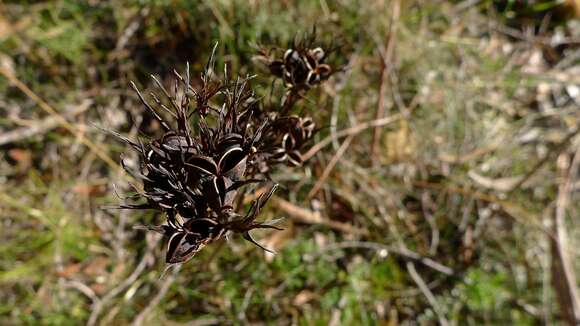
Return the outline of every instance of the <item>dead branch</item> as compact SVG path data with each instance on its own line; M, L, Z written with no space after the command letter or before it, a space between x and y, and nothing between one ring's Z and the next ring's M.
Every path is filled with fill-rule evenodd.
M322 186L340 159L344 154L351 142L354 137L355 136L351 135L344 141L330 161L327 165L321 176L313 187L307 195L307 199L310 199L314 197L322 187Z
M571 164L567 168L569 157L566 153L561 154L558 160L558 165L565 175L559 189L556 205L555 214L553 218L553 228L554 236L550 238L552 257L552 280L563 317L569 325L576 325L580 324L580 297L578 291L577 280L574 272L573 261L569 254L568 239L565 222L566 215L566 211L570 201L570 190L580 162L580 147L578 147Z
M359 235L367 235L369 234L368 230L357 228L351 225L330 220L324 218L320 212L316 212L297 206L292 203L280 198L276 197L272 199L273 204L279 209L287 213L292 218L300 223L311 224L317 224L326 226L341 232Z

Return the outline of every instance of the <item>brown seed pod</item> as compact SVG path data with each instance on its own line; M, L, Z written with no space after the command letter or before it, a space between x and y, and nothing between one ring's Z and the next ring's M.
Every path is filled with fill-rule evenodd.
M328 62L329 56L339 48L334 46L317 44L315 34L315 30L311 33L306 35L302 39L295 38L291 44L285 49L281 51L275 50L266 51L263 47L258 53L254 60L266 65L272 75L283 80L285 86L288 92L300 93L318 85L329 78L334 73L342 68L333 68L334 64Z

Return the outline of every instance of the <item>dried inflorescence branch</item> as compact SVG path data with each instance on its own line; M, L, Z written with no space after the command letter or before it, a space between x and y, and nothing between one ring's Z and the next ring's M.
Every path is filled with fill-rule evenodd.
M265 158L267 164L263 164L260 171L264 172L275 165L281 163L291 166L299 166L303 164L302 154L311 142L315 134L319 131L312 117L302 114L293 116L291 112L297 102L305 97L305 93L329 79L333 74L342 70L336 60L330 61L331 57L338 52L340 47L318 43L315 36L316 32L315 30L301 38L294 38L287 48L261 47L253 60L268 68L269 73L278 79L282 80L285 91L279 106L267 112L271 122L268 125L265 131L266 137L260 149L267 154Z
M314 121L309 117L303 118L296 116L289 116L275 119L268 125L268 129L265 131L266 135L265 140L261 145L263 152L268 153L266 160L269 166L280 163L285 163L291 166L301 166L303 162L301 151L312 138L316 131Z
M186 262L207 244L220 238L229 232L241 233L245 239L266 250L253 240L250 231L259 228L280 229L274 225L278 221L257 222L256 218L278 185L268 179L273 166L282 163L297 167L302 164L301 151L312 138L316 130L312 118L286 115L289 110L288 103L268 111L261 107L249 84L250 78L237 78L234 82L226 78L218 81L212 74L214 66L214 53L213 53L201 78L201 86L195 88L191 85L188 66L184 77L174 71L176 81L172 91L168 91L158 79L152 77L161 95L152 93L149 101L143 96L134 83L130 84L143 104L164 129L164 135L145 144L140 139L137 143L114 133L137 151L141 159L139 172L132 171L121 162L124 168L136 178L142 181L142 189L118 207L129 209L155 209L165 213L167 224L140 227L161 233L169 238L166 259L169 264ZM332 69L324 63L325 53L321 48L310 49L301 43L287 51L280 65L281 73L273 73L278 77L284 78L291 93L304 90L328 78ZM239 214L242 195L246 187L251 184L266 184L266 190L252 204L247 212ZM173 122L165 120L162 115L171 116Z
M301 38L296 38L284 49L275 48L269 49L262 47L254 58L254 60L265 64L272 75L282 80L286 91L284 97L282 98L281 111L283 115L287 114L299 98L303 97L305 92L327 80L331 75L340 70L336 64L331 64L329 60L332 54L340 48L330 45L322 45L317 43L315 32L310 33Z

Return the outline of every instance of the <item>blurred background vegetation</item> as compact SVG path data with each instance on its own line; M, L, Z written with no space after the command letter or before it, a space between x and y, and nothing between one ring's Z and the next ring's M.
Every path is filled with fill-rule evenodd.
M167 325L259 324L334 325L412 324L500 325L573 324L578 292L574 272L580 269L579 173L580 38L579 1L312 0L278 1L94 0L0 1L0 325L136 324ZM271 79L252 60L257 44L286 45L295 35L311 30L316 25L318 38L346 45L348 69L314 92L300 105L326 124L316 141L331 137L334 141L314 154L304 169L284 170L272 177L286 186L268 206L263 218L286 217L283 232L255 232L260 242L278 251L276 256L268 255L237 237L213 244L177 271L161 277L164 270L164 239L132 229L132 225L158 220L153 212L104 210L100 207L120 202L114 193L129 190L126 177L115 165L126 148L93 126L101 125L132 137L158 135L160 131L127 86L131 79L142 88L151 87L150 73L169 81L174 68L181 72L189 60L193 76L200 73L214 43L219 40L218 61L240 75L257 73L256 90L267 99ZM387 117L388 122L377 128L364 128L366 122ZM339 138L341 130L355 127L361 131Z

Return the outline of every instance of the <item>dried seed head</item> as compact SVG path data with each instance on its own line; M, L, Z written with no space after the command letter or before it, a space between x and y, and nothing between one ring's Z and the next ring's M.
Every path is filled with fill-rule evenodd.
M270 123L264 133L264 142L261 143L258 152L263 153L262 157L268 164L262 164L263 173L277 164L283 163L292 166L300 166L303 162L301 153L306 149L306 145L310 143L316 131L314 121L310 117L303 118L296 116L289 116L276 119Z
M331 64L327 62L328 56L336 49L329 46L315 46L316 41L314 35L315 34L307 35L301 40L296 39L281 53L271 52L263 50L258 54L256 60L266 64L271 74L283 80L286 87L289 91L300 92L311 88L328 79L337 69L333 69Z
M273 182L266 182L273 167L281 163L296 167L303 163L301 154L316 132L316 125L310 117L287 116L288 110L299 97L299 93L327 79L334 71L326 61L333 49L314 46L314 37L309 37L300 42L296 41L277 58L263 55L271 73L283 79L288 89L281 110L260 106L250 86L250 77L218 81L214 74L214 54L209 60L198 87L191 86L188 64L184 77L175 72L176 84L170 93L157 78L152 77L160 95L152 94L152 101L147 100L132 82L132 87L145 107L165 130L161 136L147 143L132 141L113 132L141 155L141 166L138 172L130 170L121 162L126 170L142 181L144 189L119 207L131 209L154 209L164 212L168 223L144 228L164 234L169 239L166 260L168 264L182 263L190 259L206 245L220 238L229 232L241 233L245 239L266 250L254 241L249 232L257 228L277 228L274 223L256 222L256 218L278 186ZM247 212L239 213L244 192L249 184L264 184L265 192L254 201ZM161 113L171 115L171 121L165 119Z
M146 144L133 142L125 138L120 137L138 151L142 159L141 171L133 174L143 181L143 192L138 193L147 203L125 203L121 208L146 209L158 209L167 215L167 224L147 227L169 237L166 261L171 264L186 262L207 244L221 237L228 231L242 233L246 239L255 243L248 232L255 228L276 228L255 221L259 212L276 187L271 185L265 196L258 198L247 214L238 214L235 209L239 201L240 190L247 185L264 181L247 172L258 170L247 168L253 162L249 158L256 153L261 141L262 132L268 121L259 123L251 118L257 103L249 86L249 78L217 82L211 80L212 67L208 66L202 77L201 87L193 88L190 84L188 71L185 78L175 72L179 87L171 93L165 89L160 81L153 78L163 97L162 101L154 94L152 102L147 101L132 83L134 89L145 106L165 130L162 136ZM167 121L159 114L162 110L167 112L174 118L174 122ZM191 118L195 114L195 123Z

